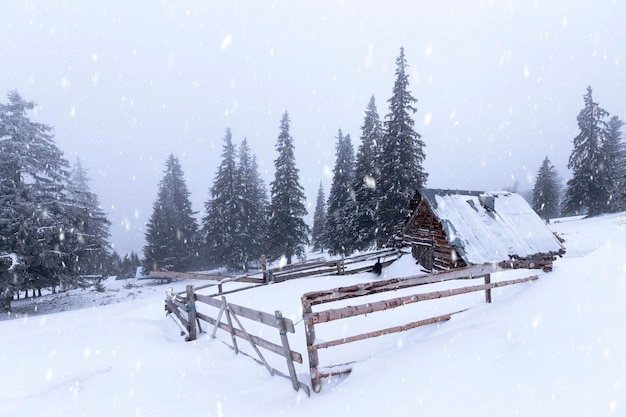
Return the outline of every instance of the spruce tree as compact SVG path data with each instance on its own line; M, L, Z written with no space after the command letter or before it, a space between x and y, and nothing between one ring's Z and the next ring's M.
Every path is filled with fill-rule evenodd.
M66 234L66 239L69 233L74 237L74 245L72 249L74 265L80 273L86 275L101 274L105 273L105 265L108 258L109 240L110 235L109 230L110 222L101 207L97 195L90 190L88 183L89 179L79 159L77 160L74 167L70 180L68 215L73 226L72 230Z
M235 232L235 249L229 262L242 268L247 271L250 265L254 263L258 264L259 260L265 249L268 223L267 218L267 210L268 202L264 183L258 171L256 160L252 153L245 138L239 148L237 169L236 194L238 198L237 204L238 208Z
M532 200L532 207L537 214L543 219L547 221L552 218L557 217L560 213L560 202L561 186L559 180L559 176L555 168L546 156L538 172L533 191Z
M289 115L285 112L281 120L280 131L276 145L277 157L274 161L275 171L274 181L270 183L270 190L271 199L269 210L268 256L270 260L275 260L284 256L287 264L291 264L294 255L301 259L305 259L305 250L309 242L309 228L303 220L307 214L304 191L299 182L299 171L296 167L293 140L289 130L290 126Z
M19 288L40 290L45 287L56 285L62 277L77 274L68 265L72 255L66 248L65 234L71 230L72 225L66 215L69 165L54 142L51 126L31 121L26 112L35 108L35 103L24 100L15 90L8 94L8 104L0 104L0 255L14 254L19 260L19 267L14 269L10 288L0 289L11 292Z
M352 223L352 232L355 250L364 250L370 247L375 243L377 228L377 219L376 215L379 195L377 186L379 179L379 171L377 165L378 150L382 141L383 131L380 119L376 108L374 96L372 96L366 108L364 120L361 130L361 142L357 153L353 186L354 192L354 219Z
M314 213L312 230L311 235L311 242L314 251L319 251L321 252L326 248L324 231L326 222L326 198L321 180L316 200L316 204Z
M231 130L227 128L221 155L222 159L210 191L210 200L205 203L206 216L202 220L202 231L210 264L217 266L225 266L229 268L238 268L242 266L232 257L236 250L236 232L239 207L239 201L237 182L236 149L232 142Z
M606 138L606 124L603 120L609 113L600 107L598 103L593 101L591 87L588 87L584 99L584 107L576 118L580 132L573 140L573 149L568 162L568 169L573 170L573 177L568 181L563 211L568 214L586 212L590 217L607 212L609 207L611 194L608 188L610 182L603 155L602 148Z
M425 186L428 174L424 171L423 162L426 156L425 145L420 136L415 130L412 115L417 111L414 105L417 101L411 94L409 90L409 75L407 71L408 65L406 61L403 47L400 52L396 62L395 81L392 95L389 101L389 112L384 120L385 131L378 160L380 175L378 182L379 188L378 221L379 226L378 245L383 246L387 244L392 237L394 228L403 218L407 213L409 204L416 191Z
M337 136L335 165L333 171L333 179L328 199L325 229L326 243L330 255L350 255L354 250L354 240L350 226L353 222L353 200L354 192L352 188L354 180L354 156L353 147L349 135L344 136L340 129Z
M606 187L609 194L608 212L616 212L624 210L626 206L624 201L626 182L625 183L626 150L622 141L622 133L621 129L624 124L617 116L613 116L607 123L605 140L601 149L603 165L605 166L607 182Z
M144 268L146 272L155 270L178 271L187 271L195 267L198 257L198 225L193 213L189 192L184 179L184 175L179 161L174 155L170 155L167 160L163 178L159 184L157 199L153 205L153 212L146 226L146 238L147 244L144 248Z

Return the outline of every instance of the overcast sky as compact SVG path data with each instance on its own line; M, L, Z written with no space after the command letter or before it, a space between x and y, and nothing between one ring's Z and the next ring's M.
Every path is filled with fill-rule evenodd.
M395 62L401 46L405 48L411 93L417 98L416 128L427 145L428 187L491 190L512 186L518 180L520 191L531 189L542 160L548 155L564 178L571 176L565 166L578 130L576 121L588 84L593 88L593 98L611 114L626 119L625 55L626 35L626 3L611 0L511 1L392 1L204 1L44 0L2 2L0 9L0 102L6 103L6 92L17 89L23 97L40 105L30 117L54 127L55 141L72 164L79 157L112 223L112 240L118 253L143 250L145 223L150 216L168 154L172 153L180 159L195 210L201 213L218 166L226 127L230 128L237 144L247 137L268 186L273 177L274 150L283 111L289 111L298 167L312 214L320 180L328 193L338 128L351 136L356 150L365 109L371 95L375 96L379 113L384 120L394 80Z

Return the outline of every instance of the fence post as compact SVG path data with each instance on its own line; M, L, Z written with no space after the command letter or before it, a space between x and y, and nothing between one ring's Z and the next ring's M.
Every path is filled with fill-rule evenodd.
M261 255L261 260L262 274L263 278L266 283L268 282L267 269L267 260L265 255Z
M290 377L294 390L299 391L300 386L295 369L292 357L291 356L291 352L287 335L287 328L281 311L277 310L276 309L275 314L279 328L280 335L289 372Z
M309 360L311 386L315 393L319 393L321 389L321 377L317 368L319 364L319 360L317 350L312 348L316 340L314 325L310 317L312 314L312 308L308 301L303 296L302 300L303 310L303 318L305 327L307 348Z
M238 347L237 343L231 316L230 311L227 304L226 297L222 296L223 307L225 312L230 333L234 349L236 354L240 353Z
M196 321L197 317L196 313L195 298L195 294L192 285L187 285L186 288L187 302L185 306L188 314L188 335L185 341L193 341L197 339Z
M486 303L491 303L492 299L491 292L491 288L487 288L486 290L485 288L485 299ZM485 280L485 284L490 284L491 282L490 278L490 274L486 274L484 280Z

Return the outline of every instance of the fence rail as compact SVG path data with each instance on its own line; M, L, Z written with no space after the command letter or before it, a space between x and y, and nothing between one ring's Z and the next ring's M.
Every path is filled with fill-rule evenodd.
M322 378L351 371L351 367L344 364L320 368L318 350L403 331L448 320L454 315L466 310L457 311L396 326L379 329L335 340L321 342L317 340L315 326L320 324L402 307L418 302L460 295L478 291L485 291L485 302L491 302L491 289L511 285L532 281L538 279L538 275L498 282L491 282L491 274L501 270L499 266L487 264L423 276L401 279L395 279L307 293L302 296L303 316L305 327L312 389L316 392L320 392ZM458 288L414 294L378 301L313 312L312 307L328 303L405 289L433 283L462 279L476 279L484 278L485 284Z
M295 368L294 362L303 364L302 354L291 350L287 333L295 333L295 328L292 320L283 317L281 312L277 310L274 315L235 304L229 303L223 294L219 297L197 294L192 285L187 285L185 295L168 293L165 303L168 313L173 313L183 326L187 333L186 341L196 340L198 331L203 332L200 321L204 321L213 327L211 337L215 338L218 328L229 334L231 346L236 353L247 354L240 350L238 343L238 338L249 343L256 355L251 357L264 365L272 376L276 375L285 377L291 380L293 388L297 391L302 389L310 396L310 388L298 380ZM249 333L243 323L244 319L275 328L280 336L280 345ZM271 366L265 358L260 348L285 358L287 369L287 375ZM199 304L214 308L203 312L198 310Z

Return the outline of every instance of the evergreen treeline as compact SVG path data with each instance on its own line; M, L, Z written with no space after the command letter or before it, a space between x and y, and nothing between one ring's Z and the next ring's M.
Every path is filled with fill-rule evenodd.
M21 291L31 290L40 294L43 288L69 287L85 281L95 275L101 275L106 269L109 244L109 222L100 206L96 195L89 191L86 174L79 161L73 171L54 141L50 126L31 121L27 113L34 109L35 103L23 99L16 91L8 92L8 104L0 104L0 255L13 260L8 269L0 274L0 298L9 299ZM4 309L9 308L7 303L3 303Z
M381 123L373 95L367 105L363 124L361 128L361 140L355 160L353 153L353 148L348 135L344 136L340 130L337 139L336 160L325 220L323 243L317 245L328 249L331 254L348 255L358 250L365 250L374 246L382 247L393 244L394 229L407 213L410 201L418 189L425 187L428 175L422 166L426 155L425 146L420 134L415 131L413 115L417 110L414 106L417 101L410 92L408 66L402 47L396 61L395 82L389 104L389 112Z
M622 140L622 127L624 123L616 116L609 117L609 113L593 100L591 87L588 87L584 98L584 106L577 117L579 132L573 139L573 147L567 167L572 170L572 178L567 181L564 195L562 195L562 184L559 176L549 159L545 158L537 174L534 188L532 205L534 210L545 220L561 215L572 215L583 214L591 216L626 210L626 148Z

